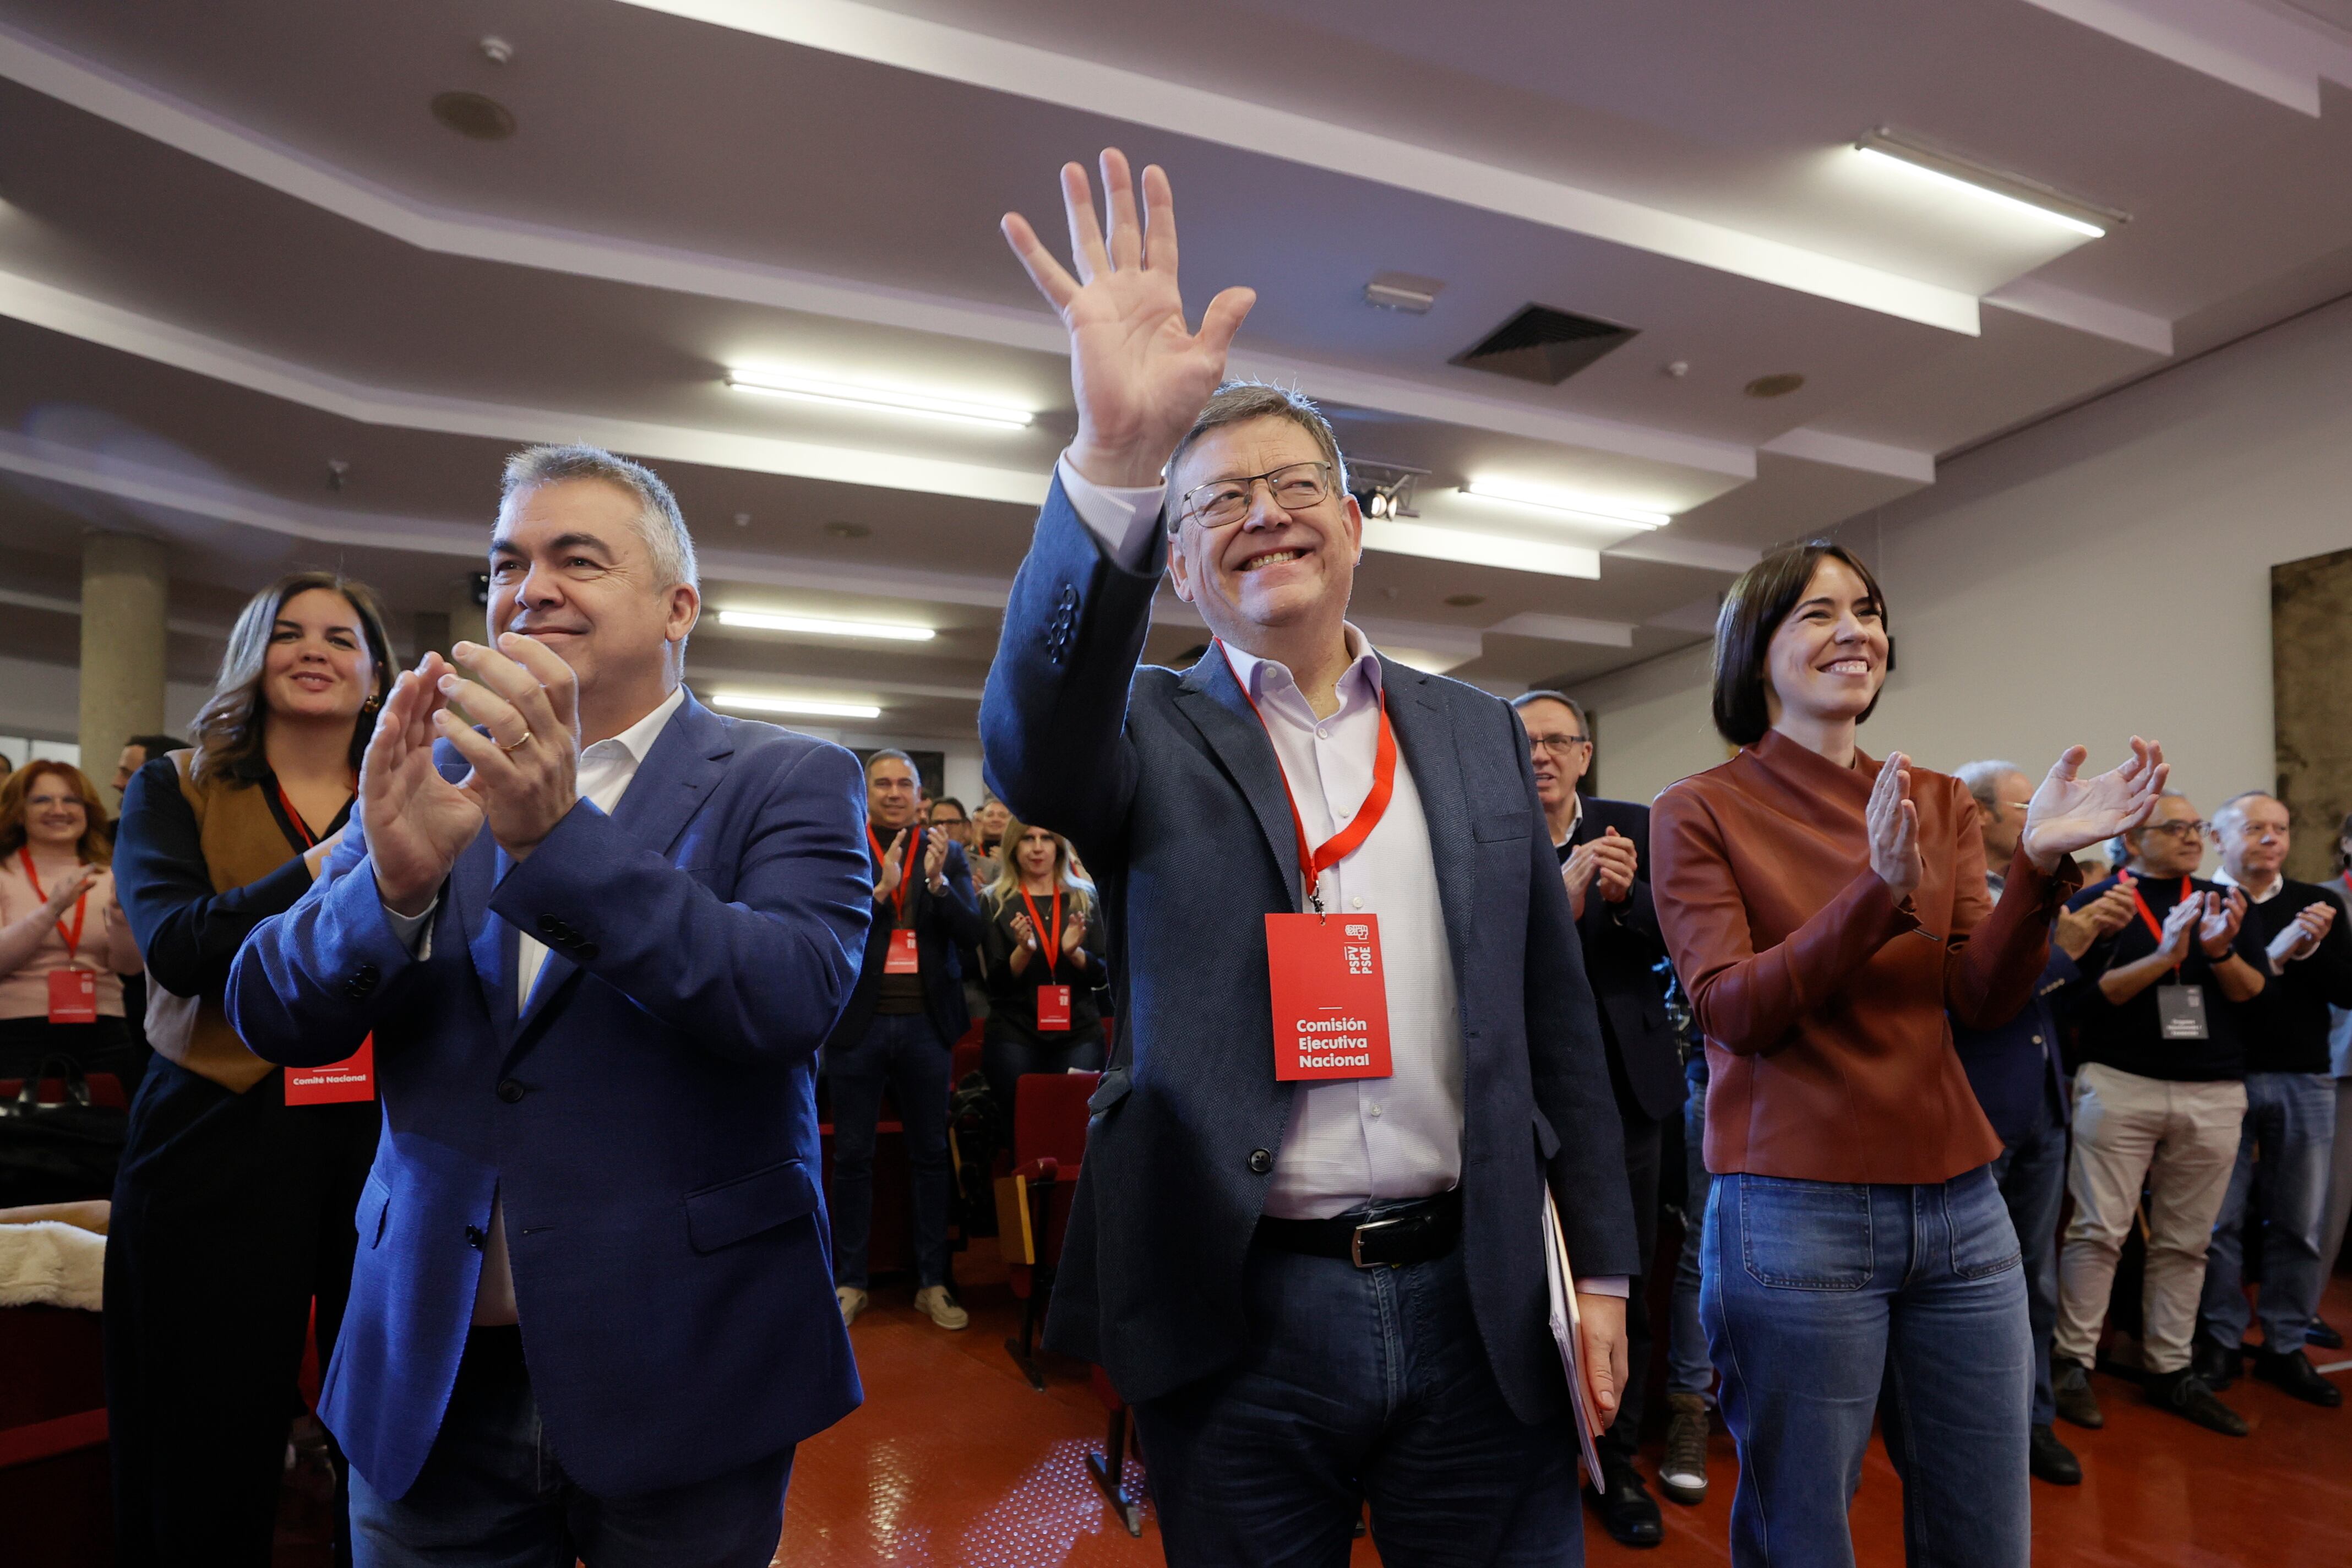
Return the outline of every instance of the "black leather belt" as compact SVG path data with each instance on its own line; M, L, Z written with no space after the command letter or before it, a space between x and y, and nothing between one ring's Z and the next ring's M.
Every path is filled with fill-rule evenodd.
M1282 1251L1348 1260L1360 1268L1381 1267L1399 1268L1443 1258L1458 1244L1462 1226L1459 1189L1410 1205L1384 1210L1376 1215L1350 1214L1316 1221L1262 1217L1254 1237L1258 1243Z

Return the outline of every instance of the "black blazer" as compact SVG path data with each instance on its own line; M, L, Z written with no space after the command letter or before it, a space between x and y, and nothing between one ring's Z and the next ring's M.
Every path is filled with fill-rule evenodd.
M983 899L985 934L982 949L990 1008L987 1023L989 1037L1049 1047L1071 1047L1094 1042L1101 1034L1100 987L1106 972L1100 903L1092 908L1080 947L1088 960L1083 968L1058 954L1050 973L1041 953L1033 955L1021 973L1013 973L1009 962L1018 944L1013 931L1013 919L1028 911L1016 893L1000 903ZM1047 1034L1035 1030L1037 987L1058 983L1071 987L1070 1030ZM1049 925L1053 918L1050 904L1041 901L1037 909ZM1050 938L1050 931L1039 931L1040 946Z
M1244 1264L1291 1110L1294 1085L1276 1080L1263 913L1300 909L1293 819L1274 747L1223 658L1202 658L1188 672L1139 666L1166 540L1139 573L1113 560L1055 484L1011 595L980 717L989 781L1020 819L1067 834L1096 877L1112 942L1118 1056L1102 1079L1045 1336L1049 1348L1100 1364L1130 1403L1160 1397L1234 1364L1250 1351ZM1507 704L1478 689L1383 659L1381 671L1398 747L1423 804L1458 994L1464 1056L1463 1249L1480 1345L1513 1412L1531 1423L1559 1415L1569 1394L1549 1330L1539 1223L1543 1181L1558 1194L1573 1267L1592 1277L1642 1273L1606 1058L1521 728Z
M908 896L916 939L926 1014L943 1038L951 1044L965 1033L971 1023L958 952L979 946L983 928L963 847L950 841L943 870L947 892L935 898L923 876L920 858L910 847L906 875L911 879ZM827 1040L827 1046L855 1044L871 1023L897 914L894 906L868 899L873 919L866 933L861 971L852 996ZM868 846L867 856L874 878L881 874Z
M1685 1089L1679 1047L1664 1012L1664 981L1654 967L1667 958L1650 883L1649 807L1633 803L1586 797L1570 847L1603 837L1607 828L1632 841L1637 855L1637 876L1628 900L1611 904L1594 889L1589 891L1579 928L1587 975L1600 1006L1602 1033L1612 1057L1612 1082L1623 1107L1655 1121L1675 1111L1684 1102Z

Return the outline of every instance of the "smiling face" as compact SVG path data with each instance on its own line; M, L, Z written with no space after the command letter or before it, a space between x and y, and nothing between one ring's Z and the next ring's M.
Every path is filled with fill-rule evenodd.
M1772 634L1765 659L1768 711L1776 725L1785 714L1819 723L1857 720L1874 701L1886 672L1889 647L1882 607L1860 574L1834 556L1823 556L1797 603Z
M261 689L265 710L273 717L311 721L354 721L367 700L377 694L379 674L368 646L362 615L343 595L328 588L311 588L289 597L278 612L265 657Z
M492 637L509 631L532 637L562 658L577 676L583 710L602 695L631 707L631 699L666 695L676 658L698 614L698 593L690 584L660 584L639 523L641 502L630 490L599 479L571 479L515 492L502 510L492 540L488 626Z
M1050 831L1040 827L1025 828L1016 847L1016 858L1022 875L1032 882L1052 880L1059 853L1059 841Z
M88 807L70 779L58 772L45 772L34 778L26 789L23 806L26 843L37 854L73 856L89 826Z
M1000 844L1010 819L1009 810L999 801L992 799L982 805L974 816L973 822L982 846L994 847Z
M867 769L868 815L877 833L886 835L909 826L915 822L919 805L919 785L913 770L899 757L879 757L873 760Z
M2161 879L2193 875L2201 864L2206 843L2197 810L2188 799L2171 795L2159 799L2147 824L2124 836L2137 874Z
M1361 549L1362 523L1357 503L1328 475L1322 500L1286 511L1263 480L1251 485L1249 513L1236 524L1211 529L1197 515L1181 518L1171 552L1170 572L1180 598L1195 605L1213 631L1244 649L1255 645L1253 629L1283 630L1329 621L1335 631L1347 605ZM1185 452L1171 476L1171 489L1178 498L1210 481L1264 474L1290 465L1327 461L1314 434L1288 417L1265 416L1212 429Z
M1562 703L1547 699L1527 702L1519 713L1528 735L1538 796L1547 812L1566 805L1591 763L1591 744L1574 710Z

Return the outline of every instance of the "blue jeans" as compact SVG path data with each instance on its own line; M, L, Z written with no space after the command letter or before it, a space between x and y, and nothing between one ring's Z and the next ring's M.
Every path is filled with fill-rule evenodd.
M492 1329L471 1333L443 1424L419 1478L398 1500L380 1496L355 1466L350 1475L354 1568L570 1568L578 1560L598 1568L765 1568L777 1550L794 1448L703 1481L635 1496L600 1497L585 1493L568 1477L542 1431L517 1331Z
M2326 1281L2320 1271L2319 1232L2332 1160L2336 1103L2335 1082L2328 1075L2250 1072L2245 1081L2248 1103L2235 1165L2208 1250L2200 1316L2201 1332L2225 1348L2240 1345L2251 1316L2259 1320L2268 1349L2299 1352L2305 1328L2315 1314ZM2250 1199L2262 1222L2263 1276L2258 1308L2251 1312L2242 1289L2242 1229Z
M2021 1248L2034 1361L2034 1381L2031 1420L2036 1426L2052 1426L2055 1416L2051 1363L2059 1293L2057 1235L2068 1167L2068 1134L2045 1096L2039 1125L1997 1158L1990 1168L2004 1201Z
M899 1115L911 1173L911 1202L918 1289L947 1282L950 1181L948 1132L952 1048L925 1014L876 1015L856 1043L827 1048L825 1062L835 1132L831 1217L836 1284L864 1289L868 1284L868 1255L872 1219L872 1173L882 1095L887 1087Z
M1706 1221L1710 1179L1704 1163L1705 1102L1710 1076L1703 1050L1685 1062L1685 1072L1688 1091L1684 1109L1686 1190L1684 1237L1670 1299L1667 1387L1670 1393L1695 1394L1713 1403L1715 1374L1701 1319L1702 1242Z
M1382 1562L1395 1568L1458 1564L1516 1568L1576 1568L1583 1560L1573 1430L1565 1417L1530 1427L1512 1415L1491 1372L1472 1312L1460 1247L1444 1258L1392 1270L1255 1247L1245 1260L1249 1350L1240 1364L1134 1410L1171 1568L1345 1568L1354 1525L1369 1500L1371 1534Z
M1981 1168L1938 1185L1858 1185L1726 1173L1715 1181L1705 1239L1703 1313L1740 1466L1731 1522L1732 1562L1743 1568L1850 1568L1854 1561L1847 1518L1874 1420L1883 1405L1885 1447L1903 1479L1906 1561L1916 1568L2027 1568L2030 1542L2027 1449L2033 1361L2018 1242L1990 1171Z

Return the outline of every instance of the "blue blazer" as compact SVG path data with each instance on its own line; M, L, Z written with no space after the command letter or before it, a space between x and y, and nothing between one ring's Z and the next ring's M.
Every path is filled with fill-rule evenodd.
M1247 1350L1244 1263L1290 1111L1293 1086L1276 1081L1263 913L1299 908L1293 822L1274 749L1223 658L1205 658L1185 673L1138 666L1165 540L1144 572L1127 572L1076 515L1056 483L1014 584L983 700L981 727L991 782L1018 817L1069 835L1097 878L1113 943L1120 1053L1095 1096L1088 1146L1045 1330L1050 1347L1104 1366L1125 1399L1151 1400L1232 1364ZM1565 1407L1566 1386L1547 1326L1539 1225L1541 1183L1547 1171L1560 1198L1572 1265L1589 1276L1641 1274L1623 1166L1619 1119L1581 956L1517 715L1492 695L1383 660L1382 677L1401 752L1424 805L1458 992L1465 1059L1462 1245L1479 1335L1505 1395L1523 1421L1548 1420Z
M917 946L925 1012L942 1039L951 1045L969 1029L970 1016L959 951L978 946L984 928L963 847L950 840L942 875L948 888L944 895L933 897L917 858L908 873L913 879L907 894ZM881 872L867 846L868 903L874 916L862 949L861 965L853 993L827 1042L851 1046L860 1040L873 1019L897 910L871 900L871 883Z
M247 1047L278 1063L315 1064L347 1057L373 1031L383 1118L378 1153L357 1213L359 1246L347 1312L325 1381L321 1416L373 1486L394 1499L408 1492L437 1434L464 1348L495 1196L501 1197L524 1345L541 1418L568 1472L592 1494L622 1495L691 1483L751 1462L825 1428L862 1397L833 1289L813 1092L813 1057L852 989L872 903L860 767L847 751L766 724L717 716L688 696L610 816L583 799L520 864L482 833L457 860L416 957L395 935L380 901L358 819L309 894L257 929L236 956L226 1004ZM517 1012L518 930L550 948L528 1004ZM445 744L437 760L446 777L462 777L466 764Z

